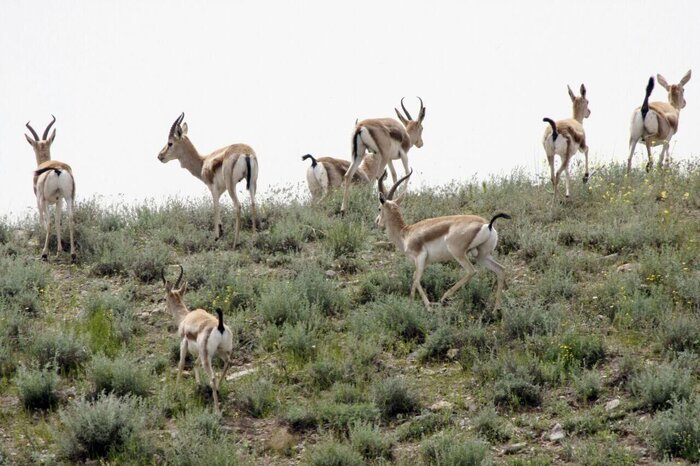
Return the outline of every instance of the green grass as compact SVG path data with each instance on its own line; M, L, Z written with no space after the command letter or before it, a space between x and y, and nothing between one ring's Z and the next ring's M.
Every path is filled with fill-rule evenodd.
M494 274L477 265L475 277L447 304L426 310L421 301L409 297L413 266L373 223L378 207L376 187L352 188L347 216L339 217L340 193L333 193L323 205L311 205L287 189L259 201L260 232L252 235L249 209L245 212L239 247L232 252L230 223L221 241L211 239L211 199L173 199L130 206L105 206L95 199L82 200L76 207L79 263L71 266L65 256L42 263L37 258L44 237L35 217L0 221L0 421L3 438L0 462L72 464L92 459L109 464L373 464L634 464L668 460L697 462L700 337L700 167L693 165L626 176L621 165L601 166L587 186L573 182L571 199L552 203L550 186L516 172L507 176L410 191L402 207L408 223L437 215L472 213L486 217L507 211L514 219L499 223L498 261L507 269L507 286L500 309L492 308ZM184 297L191 309L222 310L235 338L229 379L220 384L222 416L215 415L207 377L197 362L202 382L196 386L191 356L178 386L175 382L179 343L172 317L164 312L161 268L174 280L175 264L183 264L190 292ZM462 274L457 264L435 264L426 269L422 283L431 299L437 300ZM568 434L562 443L549 442L548 434L558 422ZM526 448L501 456L506 446L525 442ZM621 405L607 412L604 405L616 397ZM231 218L231 206L225 202L221 218Z

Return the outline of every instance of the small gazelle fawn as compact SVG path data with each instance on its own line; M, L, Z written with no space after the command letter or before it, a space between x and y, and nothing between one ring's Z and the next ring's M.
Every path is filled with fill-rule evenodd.
M55 204L55 222L57 245L57 255L62 251L61 233L61 215L62 211L61 200L65 199L69 223L70 248L71 260L76 261L76 255L74 237L74 218L73 209L75 198L75 183L71 168L68 164L51 159L50 149L56 135L56 128L49 134L50 129L57 119L52 114L52 120L45 129L41 138L27 121L26 126L33 136L31 137L25 133L25 137L35 152L37 167L33 174L33 189L37 199L40 221L46 227L46 237L41 256L44 261L48 259L50 231L50 223L49 206Z
M240 226L241 208L235 189L237 183L244 179L251 199L252 231L256 232L256 210L255 199L258 171L258 165L255 152L250 146L243 144L235 144L221 148L208 155L200 155L187 135L188 128L187 123L183 123L184 113L182 113L171 126L168 137L168 142L159 153L158 158L161 162L166 163L175 159L179 160L181 166L186 169L194 176L206 184L212 195L214 207L214 238L219 239L223 233L223 227L220 217L219 198L227 190L233 202L236 213L236 218L234 240L234 248L238 242Z
M585 156L585 171L583 179L584 184L588 181L589 175L588 153L589 149L587 145L583 123L584 118L588 118L591 114L584 84L580 84L580 96L576 96L569 86L566 86L573 105L573 117L555 122L549 118L542 119L551 125L544 130L543 144L550 168L550 172L555 198L557 194L561 173L565 171L565 179L566 197L570 196L569 186L570 182L569 164L572 157L579 151L583 152ZM555 174L555 155L560 155L561 165Z
M311 159L311 164L307 170L306 176L308 186L314 201L320 201L326 198L331 191L342 186L345 174L350 166L350 161L342 159L330 157L322 157L316 158L310 154L302 155L302 160ZM352 181L359 184L366 184L374 181L374 176L378 162L378 157L371 153L364 156L360 165L354 176Z
M341 208L341 213L345 212L347 207L350 184L367 150L375 154L378 161L376 168L371 180L378 180L387 166L392 174L392 181L396 182L396 174L391 161L395 159L401 159L405 172L409 173L408 159L407 154L411 147L415 146L420 149L423 145L422 134L423 129L422 125L426 111L422 100L419 96L420 108L417 120L413 120L403 103L403 97L401 101L401 106L406 116L402 115L395 107L395 112L401 123L392 118L369 119L363 120L356 124L352 137L352 162L344 176L344 190Z
M449 297L470 281L476 271L469 259L468 254L475 254L475 261L496 274L497 284L494 307L499 307L505 280L505 274L503 266L494 260L492 256L498 241L498 235L493 225L498 218L511 219L509 215L502 213L496 214L489 223L483 218L472 215L458 215L429 218L410 225L406 224L401 212L400 205L406 193L406 189L395 201L393 197L399 185L411 176L412 171L392 186L388 194L385 193L382 179L378 180L380 212L376 222L385 228L389 239L410 259L414 262L415 268L411 289L412 300L417 289L420 294L426 307L429 308L431 303L420 283L425 267L431 263L443 263L455 260L463 267L466 274L442 295L440 303L444 303Z
M658 83L668 92L668 102L652 102L648 101L654 86L654 78L650 77L647 85L645 97L642 106L635 109L631 121L627 173L630 173L635 146L641 141L646 145L648 159L646 167L647 172L654 166L651 151L651 146L664 145L659 157L658 168L662 167L665 157L668 156L670 162L669 147L670 141L678 129L680 110L686 106L684 95L684 86L691 77L691 70L689 70L679 83L670 85L662 75L657 74Z
M166 292L166 305L168 312L174 317L180 340L180 358L178 366L177 382L178 384L184 367L186 356L188 351L197 358L193 367L196 381L199 385L200 379L197 363L200 361L208 377L212 391L216 412L220 413L218 391L230 365L233 346L233 337L230 329L223 321L223 313L220 308L216 310L219 319L203 309L188 310L183 299L187 289L187 283L180 285L184 271L180 264L180 273L174 285L165 279L164 273L161 273ZM212 366L212 359L215 354L224 360L224 367L218 382Z

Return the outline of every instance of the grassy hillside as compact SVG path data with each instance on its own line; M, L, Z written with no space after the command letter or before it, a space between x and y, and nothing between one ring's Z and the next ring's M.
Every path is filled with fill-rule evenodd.
M353 189L348 217L338 217L339 195L320 206L286 198L285 192L260 206L262 232L253 237L247 215L240 247L231 252L231 211L224 212L229 233L218 243L210 239L211 202L170 200L165 206L105 207L86 199L77 206L78 265L70 265L68 252L45 263L38 260L44 233L34 219L0 223L0 464L71 463L100 458L110 464L312 464L316 465L393 464L628 465L670 460L681 464L700 461L700 170L694 165L626 178L620 165L600 169L585 187L577 174L570 200L553 204L550 186L515 173L505 178L411 192L404 203L406 221L453 213L511 213L513 221L499 221L498 259L508 270L503 306L495 312L490 305L494 275L480 266L474 279L446 306L428 310L408 297L412 267L373 223L379 205L374 189ZM223 417L212 415L210 393L189 373L175 386L178 345L172 318L165 312L161 268L174 279L176 262L184 265L189 307L222 308L235 336L234 366L222 388ZM434 301L461 275L456 264L430 265L422 282Z

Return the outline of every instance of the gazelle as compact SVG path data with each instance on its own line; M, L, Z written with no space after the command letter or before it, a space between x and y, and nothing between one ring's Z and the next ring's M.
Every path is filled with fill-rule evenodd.
M74 238L74 218L73 209L75 197L75 183L71 167L63 162L52 160L50 152L51 146L55 139L56 133L55 129L49 134L50 129L57 119L52 114L52 120L45 129L41 139L28 121L25 125L32 135L31 137L25 133L25 137L34 150L37 164L37 168L34 172L33 181L33 189L37 199L40 221L46 227L46 236L41 258L46 261L48 257L50 230L50 223L49 206L55 204L55 221L57 244L57 256L62 251L61 232L61 199L65 199L69 223L70 247L71 260L75 262L76 256Z
M320 200L325 199L331 190L338 188L342 186L344 173L346 173L350 165L350 161L331 157L324 157L316 158L310 154L302 155L302 160L311 159L311 166L307 169L306 178L313 200ZM365 155L353 178L353 182L360 183L367 183L372 182L378 161L376 154L369 153Z
M347 207L350 183L362 160L366 150L373 152L378 157L378 162L371 180L379 179L388 164L392 179L396 183L396 174L392 164L392 159L401 159L406 174L409 172L407 153L414 144L418 148L423 147L422 133L423 129L422 124L426 111L422 100L419 96L420 108L417 120L413 120L403 103L403 97L401 101L401 106L405 114L405 118L395 107L395 112L402 124L391 118L371 119L361 120L355 127L352 138L352 162L344 176L344 192L340 213L344 213Z
M393 185L388 193L385 193L382 179L378 180L380 208L377 223L385 228L389 239L410 259L414 262L415 268L411 289L412 300L417 289L420 294L426 307L429 308L431 304L420 282L426 266L431 263L457 261L465 271L465 275L443 294L440 304L471 280L476 271L467 256L471 253L475 253L476 262L484 266L497 275L497 286L494 307L499 306L505 279L504 267L491 257L499 239L493 224L499 218L511 219L509 215L502 213L496 214L489 223L483 218L472 215L453 215L426 219L410 225L406 225L400 209L400 204L405 196L406 190L394 201L393 197L400 184L411 176L411 172Z
M586 95L586 87L581 83L580 90L580 96L576 96L569 86L567 86L568 92L573 104L573 117L555 122L549 118L544 118L543 121L551 125L545 129L543 140L543 146L545 150L550 168L551 179L556 197L558 193L558 186L561 174L564 170L566 176L565 181L566 197L570 196L569 186L570 182L569 164L572 157L579 151L583 152L585 156L585 171L582 183L588 182L589 174L588 153L589 149L586 144L585 133L583 126L583 119L589 117L591 113ZM556 155L560 155L561 165L555 174L554 160Z
M642 140L646 146L648 157L647 172L654 166L651 151L651 146L663 145L658 164L661 169L665 156L668 156L670 161L669 148L670 139L674 136L678 129L680 110L687 106L684 97L684 86L691 77L691 70L689 70L678 84L669 85L663 75L657 74L657 79L660 85L668 91L668 102L647 102L654 87L654 78L650 77L647 85L645 97L642 106L635 109L632 116L631 122L629 146L630 150L628 161L627 172L630 173L635 146Z
M163 271L161 275L166 292L166 306L169 313L174 317L178 330L178 335L181 341L180 346L180 357L176 382L179 383L188 351L197 358L193 367L196 381L199 385L200 379L197 362L200 361L209 379L215 405L216 412L220 413L218 390L230 365L230 358L233 348L233 336L231 330L223 321L223 313L220 308L216 310L218 319L203 309L189 310L184 302L183 298L187 288L186 282L180 287L184 271L180 264L180 273L174 285L166 280ZM220 356L224 361L224 367L218 382L212 367L212 359L214 355Z
M186 169L194 176L206 184L212 195L214 207L214 239L219 239L223 233L223 228L220 218L220 209L219 200L224 191L228 191L236 211L236 218L234 240L234 248L238 242L240 225L241 206L235 191L236 184L242 180L246 179L246 188L250 194L251 201L252 229L256 232L256 210L255 199L258 171L258 165L255 152L250 146L243 144L235 144L221 148L205 156L200 155L187 135L188 128L187 123L183 123L184 111L171 126L168 137L168 142L159 153L158 158L161 162L166 163L175 159L179 160L181 166Z

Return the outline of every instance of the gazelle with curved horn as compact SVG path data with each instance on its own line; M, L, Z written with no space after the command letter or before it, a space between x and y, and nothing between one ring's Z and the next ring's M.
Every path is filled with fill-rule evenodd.
M342 159L330 157L322 157L316 158L310 154L302 155L302 160L311 159L311 164L306 172L307 182L313 200L322 200L326 198L331 190L341 187L344 179L344 175L350 166L350 161ZM363 184L369 183L374 181L374 175L378 161L376 154L370 153L364 156L360 165L353 178L352 182Z
M221 309L216 310L218 318L212 315L203 309L189 310L184 302L183 298L187 289L187 282L180 286L184 271L180 264L180 273L174 285L165 279L164 272L161 270L161 276L166 292L166 305L168 312L174 317L180 340L180 358L178 366L177 383L179 383L188 351L200 361L208 377L212 390L216 413L220 413L218 391L229 367L233 348L233 336L231 330L223 321L223 313ZM224 367L218 382L212 366L212 359L216 354L224 360ZM200 380L199 371L197 365L198 361L194 362L195 379L199 385Z
M76 256L74 237L74 220L73 209L75 198L75 182L71 167L65 163L51 159L50 149L57 132L54 128L49 137L49 131L57 119L52 115L52 120L45 129L41 139L28 121L25 126L31 132L31 137L25 133L25 137L34 150L37 166L33 174L33 189L37 199L40 221L46 227L46 236L41 258L47 261L48 255L50 232L50 225L49 206L55 204L55 221L57 244L57 255L62 251L61 233L61 217L62 213L61 200L65 199L69 223L70 247L71 260L75 262Z
M585 171L582 183L587 183L589 178L588 147L582 121L592 113L588 107L589 103L586 97L586 87L581 83L580 96L576 96L568 85L568 92L573 104L573 117L555 122L549 118L542 119L550 125L544 131L543 146L545 150L550 168L551 179L555 198L558 193L558 189L561 173L565 171L565 179L566 197L570 196L569 186L570 182L569 164L572 157L579 151L583 152L585 156ZM556 173L554 165L555 155L559 155L562 163Z
M680 110L686 106L684 95L684 86L691 77L691 70L689 70L678 84L669 85L666 79L662 75L657 74L658 83L668 92L668 102L647 102L654 87L654 79L650 77L647 86L645 98L642 106L635 109L631 121L629 146L630 150L628 160L627 173L631 170L632 160L637 142L643 141L647 149L648 161L645 169L649 171L653 165L651 146L664 145L659 156L658 167L661 168L666 155L670 162L669 147L670 141L678 129Z
M493 223L499 218L511 219L509 215L499 212L488 222L483 218L472 215L453 215L426 219L410 225L406 224L401 212L400 204L405 194L405 190L399 198L394 201L393 197L399 185L411 176L412 171L392 186L387 195L384 190L383 177L378 180L380 211L377 223L385 228L389 239L410 259L414 262L415 268L411 289L411 298L414 298L416 289L420 294L426 307L429 308L431 304L420 282L426 266L434 262L443 263L455 260L464 268L465 275L443 294L439 303L443 303L453 294L470 281L476 271L469 259L468 254L475 254L475 261L497 274L497 285L494 306L499 307L505 279L504 267L491 257L499 239Z
M234 144L219 149L208 155L200 155L187 135L188 128L187 123L183 123L184 111L172 124L169 133L167 143L159 153L158 159L164 163L177 159L182 167L186 169L194 176L206 184L212 195L214 207L214 239L219 239L223 233L223 227L220 217L220 209L219 200L224 191L228 192L233 202L236 213L236 218L234 240L234 248L238 242L241 213L241 206L235 191L236 184L242 180L246 179L246 188L249 192L251 200L252 230L256 232L256 210L255 199L258 171L258 164L255 152L251 147L245 144Z
M370 179L379 179L388 164L392 177L392 181L396 182L396 174L391 161L395 159L401 159L406 174L409 172L407 153L413 145L419 148L423 146L422 133L423 129L422 125L426 110L422 100L419 96L420 108L417 120L413 120L403 103L403 97L401 101L401 106L404 112L405 116L395 108L395 112L401 123L392 118L368 119L360 121L355 127L352 138L352 162L344 176L344 194L340 212L344 213L347 207L349 188L352 179L360 164L367 150L372 151L379 158L373 175Z

